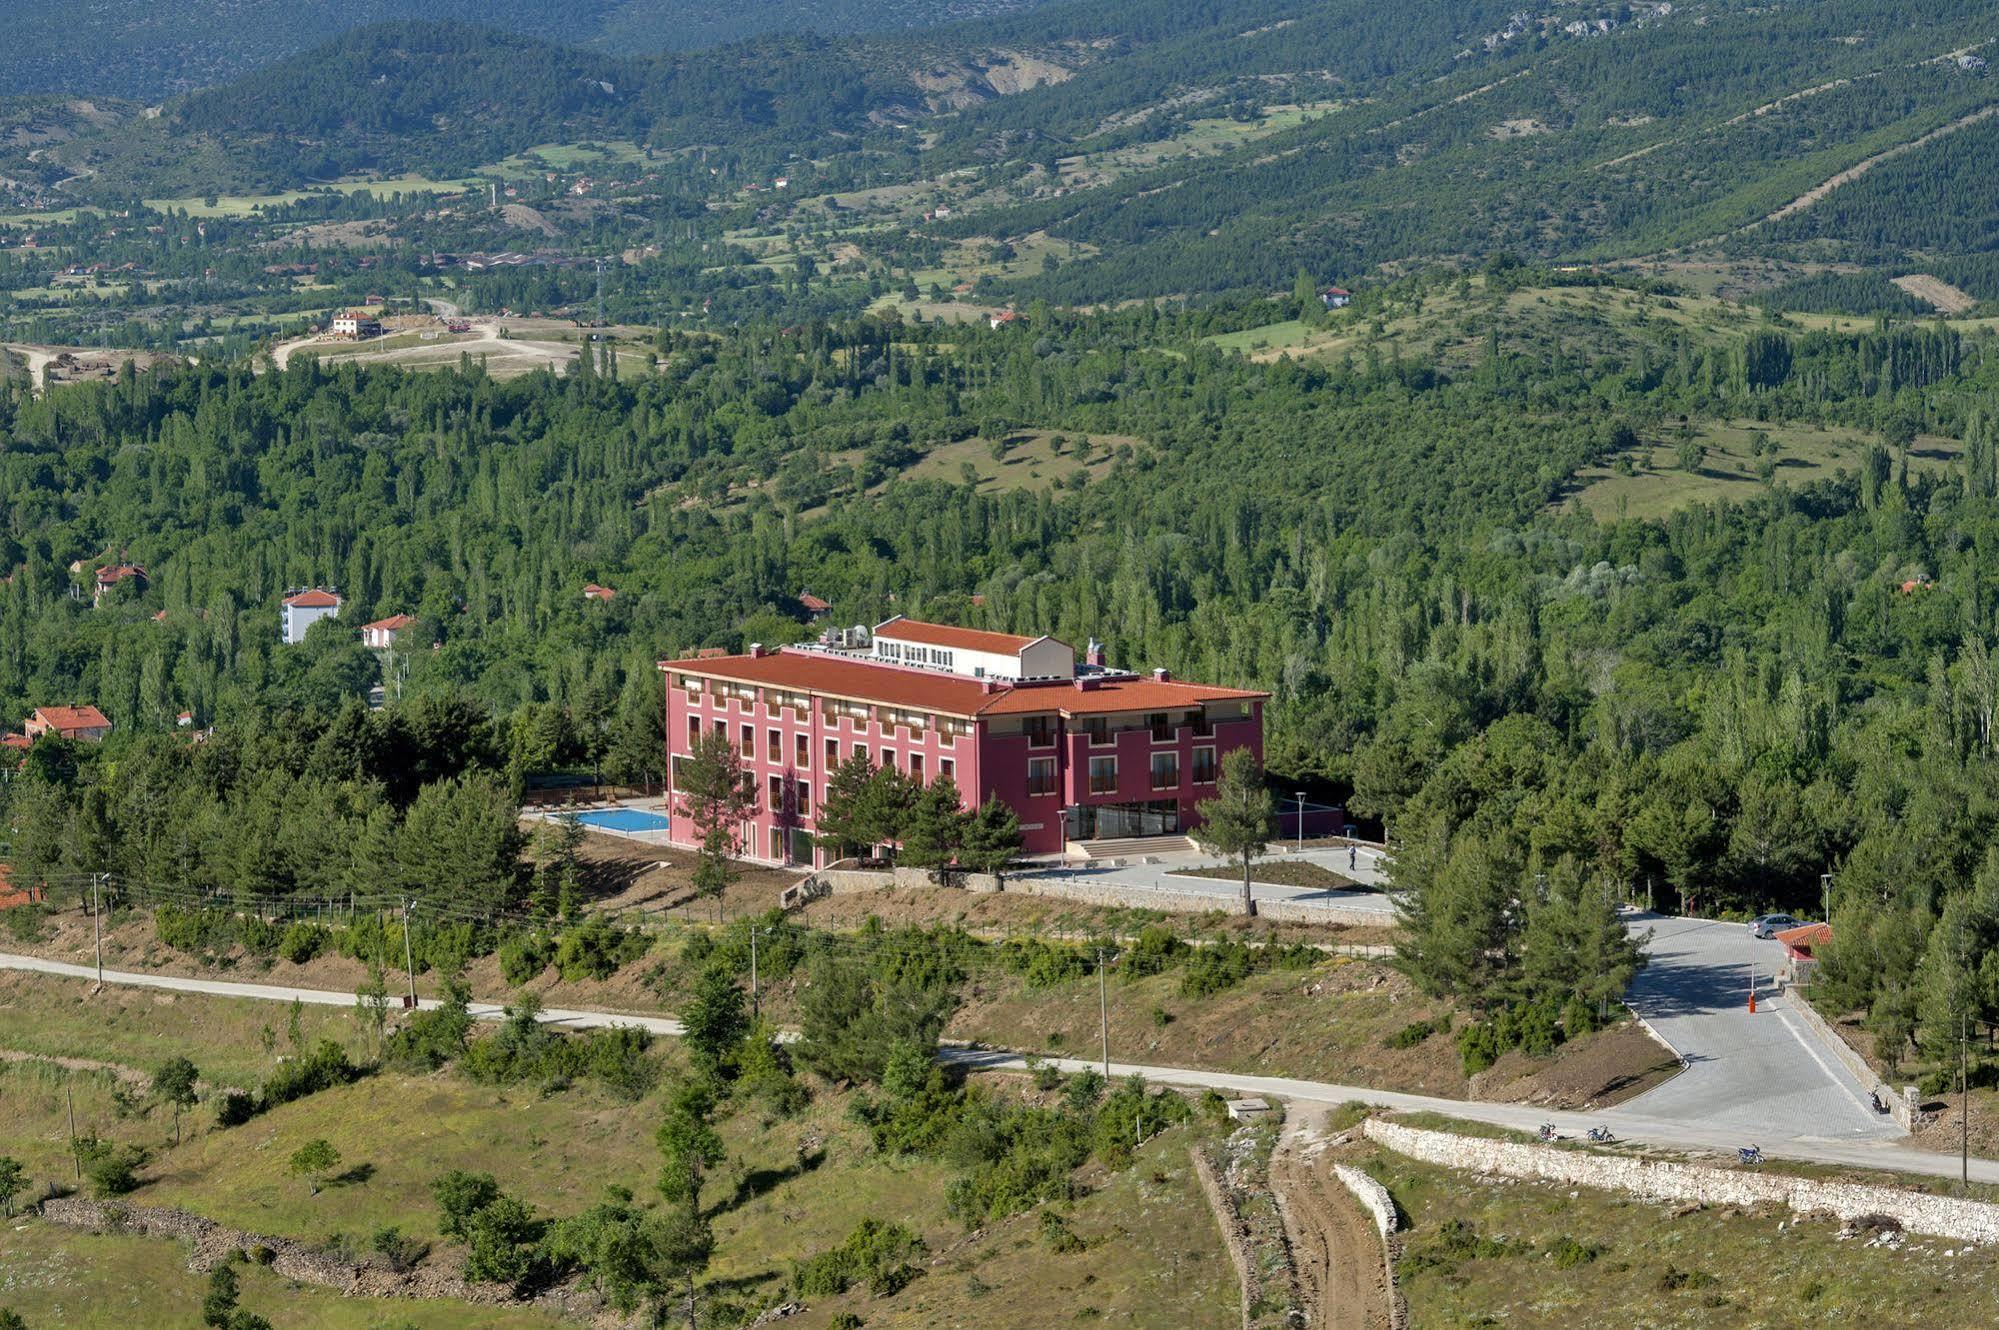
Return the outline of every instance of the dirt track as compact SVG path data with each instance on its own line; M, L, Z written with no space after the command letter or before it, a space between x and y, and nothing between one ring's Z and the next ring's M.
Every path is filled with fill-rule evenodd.
M1390 1325L1390 1298L1380 1237L1371 1218L1330 1172L1326 1109L1296 1103L1271 1163L1271 1180L1285 1224L1301 1286L1306 1297L1308 1330L1386 1330Z

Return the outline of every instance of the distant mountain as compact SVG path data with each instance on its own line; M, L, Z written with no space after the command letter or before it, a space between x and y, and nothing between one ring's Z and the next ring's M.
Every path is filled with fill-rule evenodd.
M11 6L0 45L0 94L37 93L154 100L219 84L362 27L391 20L461 21L607 53L626 55L702 48L770 32L839 34L916 29L1030 8L1041 0L741 0L719 5L700 0L101 0L88 6L22 2Z

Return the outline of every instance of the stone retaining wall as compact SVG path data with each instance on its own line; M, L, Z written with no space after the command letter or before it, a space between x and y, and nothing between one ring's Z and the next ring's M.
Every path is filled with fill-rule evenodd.
M1361 1169L1336 1162L1332 1167L1335 1175L1375 1221L1380 1236L1390 1316L1390 1330L1402 1330L1406 1322L1406 1308L1396 1285L1396 1271L1399 1255L1396 1237L1399 1219L1395 1203L1385 1187Z
M426 1264L401 1273L379 1264L348 1262L337 1254L290 1239L233 1229L184 1210L65 1196L43 1200L39 1210L44 1221L65 1227L181 1241L189 1248L191 1269L204 1272L240 1253L253 1253L279 1276L353 1297L447 1298L478 1305L519 1305L520 1300L505 1286L473 1282ZM568 1313L601 1317L606 1314L599 1300L558 1287L535 1298L535 1303ZM621 1317L607 1323L625 1324Z
M1740 1170L1559 1149L1552 1147L1469 1137L1441 1131L1415 1128L1377 1117L1367 1119L1363 1129L1368 1138L1393 1151L1423 1161L1486 1174L1629 1193L1655 1200L1742 1207L1776 1203L1802 1214L1829 1214L1843 1221L1873 1215L1889 1216L1909 1232L1956 1240L1999 1243L1999 1205L1882 1186L1821 1181L1769 1171Z
M1231 1198L1221 1184L1215 1168L1199 1146L1192 1146L1190 1155L1199 1185L1222 1235L1231 1263L1237 1274L1244 1330L1250 1330L1250 1310L1257 1297L1255 1269L1248 1247L1245 1228Z
M1913 1131L1922 1125L1923 1115L1912 1088L1901 1090L1890 1087L1856 1050L1852 1048L1812 1006L1805 994L1794 988L1787 988L1786 997L1795 996L1795 1001L1787 1005L1822 1043L1847 1069L1863 1088L1878 1094L1898 1123L1906 1130Z

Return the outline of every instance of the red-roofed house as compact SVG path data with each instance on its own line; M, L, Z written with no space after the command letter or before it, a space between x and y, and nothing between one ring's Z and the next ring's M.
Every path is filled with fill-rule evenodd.
M364 625L360 631L363 645L370 648L387 649L393 646L398 634L415 622L414 616L406 614L398 614Z
M1791 982L1808 982L1818 961L1817 952L1823 950L1833 937L1830 924L1821 922L1808 924L1777 932L1772 936L1785 947L1786 963Z
M1074 649L1057 639L961 628L897 617L879 626L866 643L810 645L769 650L754 644L746 655L661 662L667 678L669 770L675 772L703 733L719 726L738 746L763 795L747 852L760 861L825 865L828 852L812 845L813 816L833 767L858 752L926 783L949 776L970 808L995 795L1020 815L1027 855L1061 854L1076 842L1182 835L1197 822L1196 802L1214 795L1223 755L1242 746L1261 756L1263 692L1180 683L1160 671L1143 676L1076 661ZM670 839L691 846L692 829L676 818Z
M143 566L121 563L96 569L95 578L96 589L93 599L93 606L99 605L107 594L120 584L129 581L141 592L148 586L148 576Z
M594 601L609 602L615 598L616 590L593 583L588 583L583 589L583 598L587 601Z
M37 708L23 724L24 736L32 742L49 733L68 740L95 741L103 739L112 727L112 723L93 704L78 707L60 706Z
M832 608L829 602L808 592L800 592L796 601L813 621L825 616Z
M283 601L281 638L284 644L295 645L303 642L310 627L322 619L337 615L343 604L341 597L330 591L315 588L289 593Z
M1345 289L1333 285L1321 292L1321 297L1324 307L1328 309L1343 308L1351 302L1351 293Z

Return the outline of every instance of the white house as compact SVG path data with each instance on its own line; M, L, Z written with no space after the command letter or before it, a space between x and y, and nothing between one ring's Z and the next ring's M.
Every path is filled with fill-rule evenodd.
M375 649L387 649L394 646L397 636L405 629L415 622L414 617L407 614L398 614L364 625L360 631L363 645Z
M303 642L310 627L322 619L338 614L343 604L342 598L330 591L314 588L288 594L283 600L281 640L285 645L295 645Z
M1002 680L1073 678L1076 673L1074 648L1051 637L1032 637L915 621L898 615L877 627L872 634L873 656L889 663L926 667L979 678Z

